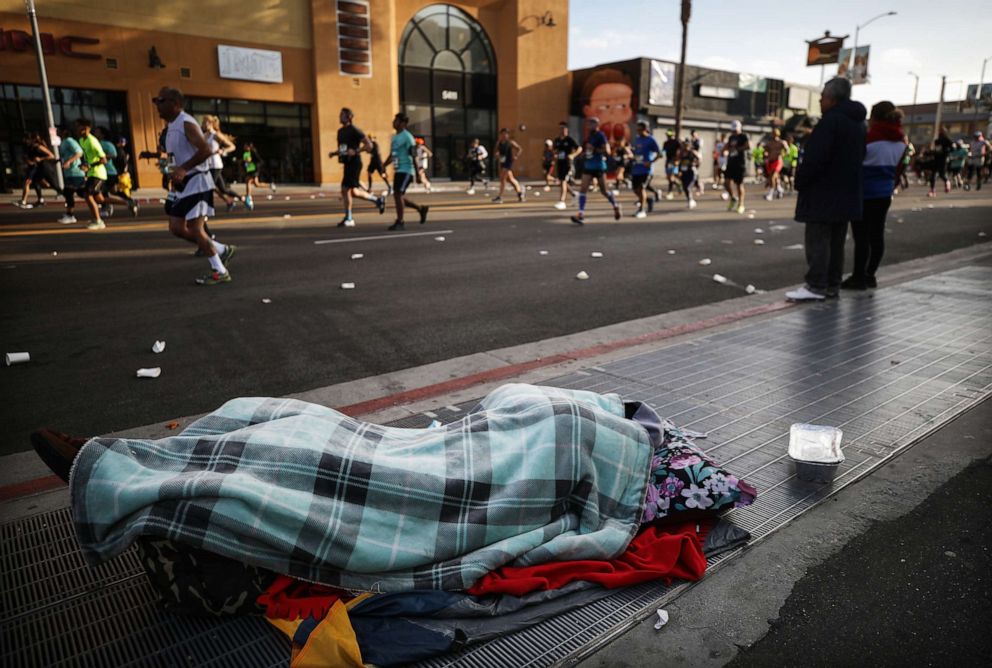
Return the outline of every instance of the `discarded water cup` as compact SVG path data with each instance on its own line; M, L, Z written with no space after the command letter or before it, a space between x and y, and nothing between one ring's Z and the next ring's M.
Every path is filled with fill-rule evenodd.
M5 354L5 365L10 366L15 364L26 363L30 361L30 354L27 352L9 352Z
M765 243L766 242L762 239L754 239L753 242L754 245L764 245Z
M719 274L714 274L712 278L715 282L717 282L721 284L725 284L729 281L728 280L727 278Z
M605 257L603 253L598 251L594 251L590 254L592 258L600 258Z
M745 292L748 294L754 294L757 290L755 286L751 284L748 284L745 288Z
M434 240L440 242L444 242L446 239L446 237L442 236L441 236L434 237Z
M670 250L667 250L667 254L671 255L675 255L676 254L676 250L672 249L668 249Z
M160 340L156 340L152 347L152 352L158 354L163 352L166 345L165 341Z
M364 254L360 253L355 253L351 255L351 260L357 260L362 259L364 258Z
M350 289L354 289L355 287L355 283L353 282L345 282L340 285L341 289L349 290Z
M577 273L576 278L579 280L587 280L589 277L588 273L583 270Z
M701 266L707 266L711 264L711 259L707 258L704 258L700 260L698 264Z
M155 367L153 368L139 368L136 373L137 378L158 378L161 374L161 367Z
M539 250L539 255L545 256L549 254L549 251L545 250Z

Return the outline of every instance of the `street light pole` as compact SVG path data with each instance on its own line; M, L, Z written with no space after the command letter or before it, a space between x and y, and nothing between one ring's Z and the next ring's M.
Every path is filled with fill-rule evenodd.
M946 75L941 76L941 83L940 94L935 116L935 121L933 135L933 140L935 141L939 135L942 119L943 106L946 83Z
M25 0L27 15L30 21L38 66L43 102L49 134L49 140L58 156L59 139L55 126L43 50L40 38L40 33L37 20L37 16L33 0ZM58 191L61 193L64 188L64 183L61 160L57 160L58 165L55 171Z
M851 52L851 56L852 61L851 66L848 67L847 78L853 79L853 61L856 59L859 36L860 29L867 26L876 20L883 17L896 15L897 11L890 11L878 15L870 19L864 23L856 26L854 41L854 45Z
M676 101L675 136L678 140L681 136L684 108L685 68L687 45L687 31L691 13L691 0L682 0L681 5L682 42L681 47L681 54L677 77Z
M913 110L908 123L910 127L909 133L911 137L913 133L912 129L915 128L914 119L916 111L918 88L920 78L919 75L911 71L907 73L915 78L912 108Z

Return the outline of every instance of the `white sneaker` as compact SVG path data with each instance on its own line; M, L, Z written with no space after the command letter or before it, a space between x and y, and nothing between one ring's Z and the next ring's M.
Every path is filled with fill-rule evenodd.
M670 192L665 195L665 199L670 201L674 199L674 194Z
M563 210L567 208L567 204L563 201L559 201L554 204L554 208L558 210Z
M356 223L354 219L348 219L344 221L344 227L355 227Z
M742 204L737 208L737 212L742 215L745 214L746 210L744 205Z
M696 208L697 207L697 203L695 199L690 199L688 203L688 208L691 210Z
M476 190L473 188L469 188L466 192L467 195L474 195L476 194Z
M87 225L87 230L101 230L106 228L104 221L100 219L98 219Z
M765 201L770 201L774 198L774 194L770 190L764 197Z
M639 219L643 219L647 216L646 212L642 211L637 211L634 216L635 218Z
M799 302L808 301L821 301L825 300L825 295L813 292L805 285L798 289L786 292L785 296L787 300Z
M77 220L74 216L67 214L63 214L58 220L59 223L64 224L73 224L77 222Z
M274 183L270 183L270 188L271 192L276 192L277 190L276 184L273 182Z

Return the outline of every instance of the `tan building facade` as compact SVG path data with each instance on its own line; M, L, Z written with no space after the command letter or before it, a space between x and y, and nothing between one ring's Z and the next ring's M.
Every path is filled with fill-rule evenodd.
M83 113L129 140L135 157L142 151L154 151L163 124L150 101L162 85L179 86L190 100L191 114L216 113L238 141L256 141L275 179L333 184L341 178L337 161L328 155L337 149L338 113L344 105L354 110L356 125L380 139L386 156L393 114L402 109L411 116L411 130L435 150L434 176L459 178L467 140L478 135L491 150L499 127L509 127L525 151L518 168L523 176L538 176L542 143L568 114L569 76L567 69L568 0L474 0L446 3L417 0L281 0L277 2L233 3L222 0L178 0L168 3L151 0L64 0L38 3L39 22L45 48L50 87L55 91L56 123L68 123ZM8 174L15 172L20 131L45 131L39 119L38 71L22 0L0 0L0 81L5 125L0 126L3 167ZM139 159L134 164L140 184L156 185L160 177L153 161Z

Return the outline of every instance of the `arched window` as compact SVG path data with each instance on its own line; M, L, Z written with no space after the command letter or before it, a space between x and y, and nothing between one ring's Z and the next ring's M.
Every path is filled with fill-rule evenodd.
M496 120L496 64L491 42L480 24L462 10L449 5L435 4L424 8L411 19L405 28L399 45L400 102L404 111L410 118L410 131L417 136L423 136L436 155L431 170L434 176L460 178L465 176L464 159L470 139L477 137L492 151Z

